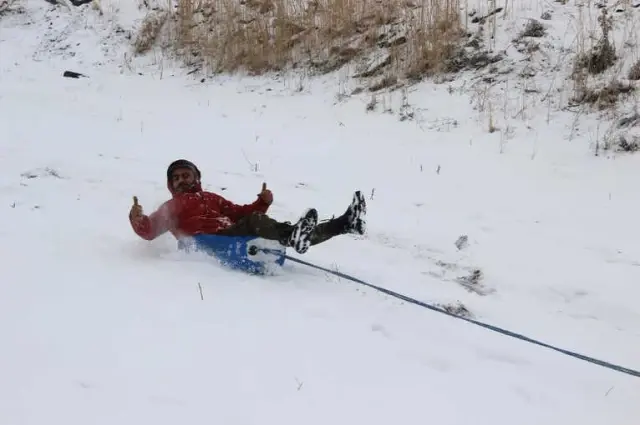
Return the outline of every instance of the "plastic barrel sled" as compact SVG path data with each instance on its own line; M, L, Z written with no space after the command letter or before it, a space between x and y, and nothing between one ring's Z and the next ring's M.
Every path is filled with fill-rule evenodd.
M284 265L286 248L276 241L268 240L253 236L236 236L206 235L202 234L179 240L178 249L188 252L204 252L216 258L224 265L231 268L254 274L264 274L276 267Z

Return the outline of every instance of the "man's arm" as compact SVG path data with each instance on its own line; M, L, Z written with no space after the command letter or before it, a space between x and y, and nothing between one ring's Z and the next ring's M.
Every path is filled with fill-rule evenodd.
M131 212L130 213L129 218L132 228L137 235L146 240L152 240L170 230L174 223L174 220L170 201L166 201L159 209L148 216L143 214L137 216Z
M266 213L270 205L271 204L264 202L260 196L257 200L250 204L240 205L234 203L218 195L218 201L221 214L226 216L235 221L254 212Z

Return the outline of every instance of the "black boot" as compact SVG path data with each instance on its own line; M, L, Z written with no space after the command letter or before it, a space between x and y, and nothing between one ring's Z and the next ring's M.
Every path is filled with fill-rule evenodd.
M318 222L318 214L316 210L310 207L303 215L297 223L293 226L287 239L280 242L285 246L293 247L298 253L302 254L306 252L311 245L311 238Z
M364 217L366 213L366 203L363 195L359 191L355 193L351 204L346 211L341 216L326 220L318 224L311 235L311 245L316 245L326 241L336 236L349 233L363 235L366 230L366 223Z
M359 190L354 193L353 199L351 204L343 215L346 219L346 233L352 233L362 235L366 232L366 223L365 219L366 211L366 203L364 195Z

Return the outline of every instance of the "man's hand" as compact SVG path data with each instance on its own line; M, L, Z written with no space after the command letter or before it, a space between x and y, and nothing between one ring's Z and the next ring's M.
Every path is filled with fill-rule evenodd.
M262 201L268 205L270 205L273 201L273 195L271 191L266 187L266 183L263 183L261 192L257 195Z
M142 206L138 204L138 200L137 196L133 196L133 205L131 208L129 215L130 220L134 222L140 221L144 216Z

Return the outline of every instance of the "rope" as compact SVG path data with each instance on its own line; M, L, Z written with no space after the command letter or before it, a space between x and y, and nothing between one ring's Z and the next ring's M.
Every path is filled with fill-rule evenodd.
M368 283L362 280L344 273L313 264L309 262L292 257L288 255L284 255L285 259L316 269L329 273L341 278L360 284L388 295L415 305L464 321L507 336L550 349L575 358L635 377L640 377L640 371L628 368L571 351L554 346L502 328L465 317L454 314L436 306L423 302L397 292ZM282 255L281 252L263 249L264 252L273 253L277 255Z

